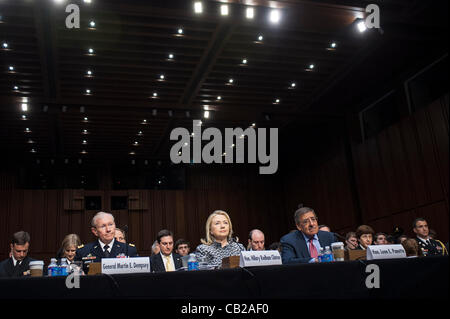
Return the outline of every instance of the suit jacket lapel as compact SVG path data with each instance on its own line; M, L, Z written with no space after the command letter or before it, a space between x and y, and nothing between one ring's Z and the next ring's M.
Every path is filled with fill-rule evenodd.
M301 250L301 254L299 255L306 257L304 258L308 257L311 258L310 255L309 251L307 246L308 244L305 240L303 233L299 230L297 230L297 235L299 242L300 240L300 244L299 246Z
M99 242L97 240L97 243L95 244L93 252L95 253L93 254L99 258L103 258L103 251Z

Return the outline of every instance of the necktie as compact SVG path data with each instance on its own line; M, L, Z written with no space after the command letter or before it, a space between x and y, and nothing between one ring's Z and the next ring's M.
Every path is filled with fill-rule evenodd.
M166 271L174 271L173 265L172 265L170 256L165 256L166 260Z
M17 269L20 265L21 261L16 261L15 269L16 267Z
M110 246L106 245L104 247L104 256L105 258L109 258L110 256L109 250L108 252L109 247Z
M309 249L311 258L316 258L318 257L318 253L316 248L314 244L313 243L313 238L310 238L309 241Z

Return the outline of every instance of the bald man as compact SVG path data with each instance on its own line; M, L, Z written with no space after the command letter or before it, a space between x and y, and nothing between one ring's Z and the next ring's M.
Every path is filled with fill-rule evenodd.
M248 239L248 250L260 251L265 250L265 237L263 232L257 229L253 229L255 230L250 231Z

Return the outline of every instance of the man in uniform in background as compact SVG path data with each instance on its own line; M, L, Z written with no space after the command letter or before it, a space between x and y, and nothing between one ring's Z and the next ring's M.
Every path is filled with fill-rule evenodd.
M23 231L18 232L14 233L10 246L11 250L11 257L1 262L0 263L0 277L20 277L26 275L29 268L29 262L33 260L32 258L28 257L28 253L30 245L30 236L27 232Z
M422 251L423 256L442 255L448 255L446 248L437 241L429 237L429 228L427 222L424 218L417 218L413 224L413 230L417 237L416 237L419 247Z

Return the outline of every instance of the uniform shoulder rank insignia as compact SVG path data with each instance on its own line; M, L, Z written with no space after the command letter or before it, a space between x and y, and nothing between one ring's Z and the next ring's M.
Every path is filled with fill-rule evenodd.
M135 247L135 245L131 243L127 244L132 247Z
M80 249L84 247L84 244L82 244L77 247L79 249Z

